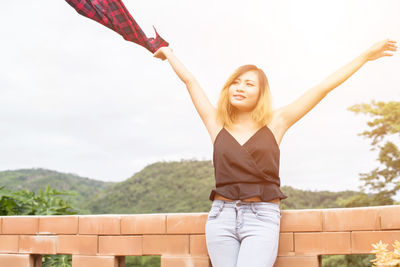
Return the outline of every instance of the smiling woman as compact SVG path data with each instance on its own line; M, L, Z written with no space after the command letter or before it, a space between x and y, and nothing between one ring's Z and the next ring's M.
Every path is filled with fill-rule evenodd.
M279 166L280 154L279 145L284 134L291 126L306 114L331 91L346 80L367 62L392 54L387 51L397 51L396 41L387 39L377 43L314 87L310 89L293 102L276 110L272 110L268 80L264 72L254 65L245 65L240 67L231 75L223 86L217 108L211 104L200 85L194 77L178 59L169 47L162 47L153 55L158 58L167 59L178 76L185 83L193 102L209 133L214 146L213 160L215 171L216 188L211 191L209 198L213 202L206 224L206 240L209 256L214 267L273 267L277 255L280 224L280 200L287 198L280 190Z
M219 98L217 110L217 117L226 127L231 128L236 118L236 114L235 109L250 113L253 120L258 123L258 128L269 123L272 115L271 100L271 96L267 77L263 71L254 65L245 65L238 68L228 79L224 85Z

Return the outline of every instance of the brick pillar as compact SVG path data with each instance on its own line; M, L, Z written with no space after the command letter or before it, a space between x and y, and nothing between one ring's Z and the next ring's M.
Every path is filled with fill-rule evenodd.
M77 255L73 255L72 258L72 267L87 267L91 266L102 267L120 267L120 258L122 258L123 257L107 256L95 256Z
M34 258L34 267L42 267L42 255L32 255Z

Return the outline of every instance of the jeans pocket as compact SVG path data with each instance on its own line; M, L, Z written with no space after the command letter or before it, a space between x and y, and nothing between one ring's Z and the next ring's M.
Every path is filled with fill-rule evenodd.
M221 212L221 208L218 206L212 206L208 214L208 216L207 220L211 220L216 219Z
M260 220L268 223L272 223L271 222L277 225L280 225L281 214L279 210L273 209L260 208L256 208L255 211L255 216Z

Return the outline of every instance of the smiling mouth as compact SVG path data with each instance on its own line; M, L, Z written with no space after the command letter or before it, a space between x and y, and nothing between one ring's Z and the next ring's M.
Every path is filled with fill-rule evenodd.
M234 98L237 100L242 100L246 98L245 96L239 95L233 95L233 99Z

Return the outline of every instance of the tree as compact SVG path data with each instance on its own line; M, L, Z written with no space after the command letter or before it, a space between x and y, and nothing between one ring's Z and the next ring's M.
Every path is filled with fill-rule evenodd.
M6 189L3 185L0 189L0 215L62 215L66 214L69 215L78 213L71 207L71 204L60 197L62 195L70 195L70 193L53 189L48 186L43 190L42 188L38 194L34 192L26 190L21 190L12 192ZM70 267L72 264L72 259L71 255L43 255L42 259L43 263L43 267Z
M358 134L359 135L372 139L370 151L379 150L378 160L381 165L368 173L360 173L360 180L364 182L362 189L364 191L369 190L373 195L368 195L364 193L357 196L352 199L342 200L342 204L349 206L368 205L389 205L394 203L392 197L400 190L400 152L395 143L400 144L400 102L391 101L386 103L384 102L377 102L373 100L371 104L357 104L347 108L352 112L365 114L374 118L366 123L371 129Z

